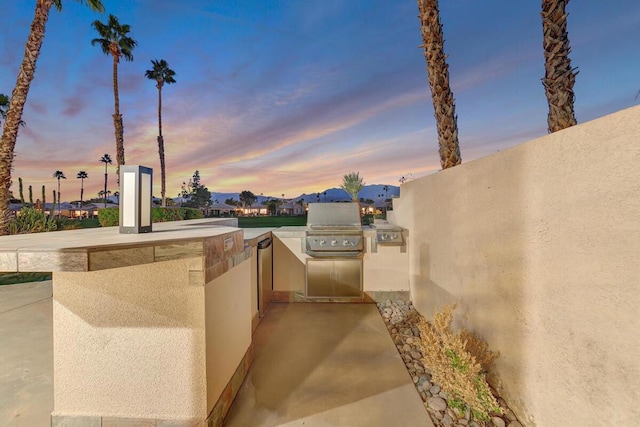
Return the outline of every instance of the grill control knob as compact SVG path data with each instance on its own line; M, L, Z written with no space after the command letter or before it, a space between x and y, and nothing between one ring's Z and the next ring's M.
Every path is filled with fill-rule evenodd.
M353 245L349 240L345 239L343 242L343 246L351 246L349 245L353 246Z
M319 243L320 246L324 246L326 243L326 241L324 240L320 240Z
M337 240L332 240L331 242L331 246L336 246L338 244Z

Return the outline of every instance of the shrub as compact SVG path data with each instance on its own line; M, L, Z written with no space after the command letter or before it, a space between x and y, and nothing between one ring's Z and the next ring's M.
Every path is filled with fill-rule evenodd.
M204 218L204 214L203 213L200 209L192 208L180 208L183 212L183 216L185 220L193 219L197 219Z
M183 212L182 214L181 208L164 207L152 207L152 223L161 222L177 221L184 219Z
M418 326L421 335L420 344L423 355L423 363L430 369L433 379L446 394L449 405L462 413L469 409L475 418L484 421L489 421L489 413L502 414L503 410L493 395L485 377L487 369L498 356L498 353L489 351L486 342L469 331L463 330L454 333L451 328L452 315L457 305L443 307L441 312L435 312L433 325L421 317Z
M193 208L159 207L152 207L152 223L175 221L187 219L196 219L203 218L204 216L201 210ZM99 222L102 227L115 226L119 225L119 208L105 208L99 210Z
M57 228L57 223L52 217L48 217L41 211L31 207L23 207L16 216L12 218L9 224L9 234L20 234L55 231Z
M99 221L101 227L118 226L119 224L119 208L111 207L113 208L107 208L99 209L98 213L98 217Z

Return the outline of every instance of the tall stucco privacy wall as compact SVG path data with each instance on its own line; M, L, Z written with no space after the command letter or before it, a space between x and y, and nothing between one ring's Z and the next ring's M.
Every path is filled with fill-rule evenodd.
M548 426L593 425L640 426L640 327L640 161L640 107L633 107L401 185L401 197L394 200L394 221L411 230L409 260L411 295L417 309L428 318L445 304L458 303L454 326L465 326L485 338L492 349L500 351L492 381L525 425Z

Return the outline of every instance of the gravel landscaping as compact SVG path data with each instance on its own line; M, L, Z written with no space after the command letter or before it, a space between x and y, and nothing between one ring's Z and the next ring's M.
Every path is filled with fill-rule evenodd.
M484 423L475 420L471 420L469 411L460 417L453 409L448 407L445 393L441 390L439 385L432 382L429 369L423 365L422 356L419 345L420 335L417 325L420 316L411 303L400 300L392 301L388 300L377 304L379 311L412 379L417 391L425 404L426 409L436 426L475 427L485 426L498 427L522 427L521 423L517 420L514 414L508 407L505 401L498 397L499 404L505 409L505 414L501 416L492 416L491 421Z

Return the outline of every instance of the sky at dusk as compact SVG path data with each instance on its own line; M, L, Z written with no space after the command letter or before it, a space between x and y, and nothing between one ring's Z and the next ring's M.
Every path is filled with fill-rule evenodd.
M175 197L197 168L205 185L213 192L251 191L256 194L296 196L338 186L346 173L358 170L368 184L397 184L400 177L416 178L440 170L437 139L415 0L179 0L103 0L107 11L103 16L72 0L63 0L63 11L52 10L40 56L23 115L26 126L19 130L13 176L16 195L18 176L38 194L45 183L49 197L56 184L53 172L61 169L69 179L62 181L62 199L79 200L80 184L76 172L86 170L85 199L93 197L103 188L104 165L98 161L106 152L116 159L113 121L112 59L89 41L98 36L90 23L97 19L105 22L110 12L132 28L130 36L138 42L132 62L121 61L119 68L120 109L123 114L126 162L154 168L154 195L160 196L160 170L157 146L157 88L144 74L153 59L165 59L176 74L177 83L163 88L163 127L167 167L167 196ZM541 81L544 71L540 1L486 0L440 0L453 93L456 102L463 163L546 134L547 105ZM636 0L572 1L568 7L572 65L580 69L575 86L577 122L584 122L637 104L640 85L640 3ZM11 94L22 58L36 0L3 1L0 17L0 93ZM109 168L109 190L116 191L115 164Z

